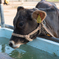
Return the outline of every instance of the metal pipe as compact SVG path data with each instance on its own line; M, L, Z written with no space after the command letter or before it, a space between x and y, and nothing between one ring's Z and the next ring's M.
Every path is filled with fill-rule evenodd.
M2 0L0 0L0 17L1 27L4 28L5 27L4 16L3 7Z
M5 28L14 29L14 26L9 25L5 24ZM1 23L0 25L1 27Z
M0 0L0 4L3 2Z
M6 29L7 28L14 29L14 27L10 25L5 24Z

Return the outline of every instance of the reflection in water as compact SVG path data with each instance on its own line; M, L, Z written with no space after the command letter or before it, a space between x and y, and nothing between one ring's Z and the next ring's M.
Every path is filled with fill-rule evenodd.
M7 53L7 54L16 59L59 59L59 57L58 57L55 55L49 54L46 52L40 50L32 47L28 45L23 45L19 48L18 49L14 49L10 47L9 48L8 42L9 40L5 38L0 38L1 39L0 42L0 48L1 52Z
M5 44L3 44L2 47L2 49L1 49L4 54L5 50Z
M21 59L21 57L20 53L16 50L13 50L10 54L11 57L19 59L20 57ZM16 56L17 56L17 57L16 58Z

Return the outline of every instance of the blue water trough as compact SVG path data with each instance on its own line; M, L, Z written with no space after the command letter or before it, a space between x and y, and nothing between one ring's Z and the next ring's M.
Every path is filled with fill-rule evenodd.
M27 45L29 45L38 49L45 51L49 53L54 54L58 56L59 56L59 43L55 42L45 39L44 39L37 37L36 39L31 42L27 43ZM4 28L0 28L0 37L4 37L10 39L11 36L13 31L12 29Z

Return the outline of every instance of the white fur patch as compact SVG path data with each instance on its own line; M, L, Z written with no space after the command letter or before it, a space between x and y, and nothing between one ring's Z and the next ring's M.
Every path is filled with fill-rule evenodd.
M20 45L23 45L21 43L17 44L14 43L14 41L9 41L9 43L12 43L14 48L16 47L20 47Z

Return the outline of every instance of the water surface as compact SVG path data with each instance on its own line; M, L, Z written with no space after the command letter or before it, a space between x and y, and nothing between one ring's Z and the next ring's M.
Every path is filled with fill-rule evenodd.
M54 55L48 53L38 49L30 46L28 45L23 45L19 48L15 49L11 48L8 44L9 43L9 39L0 37L0 52L6 53L10 56L16 59L59 59L59 57L54 54Z

